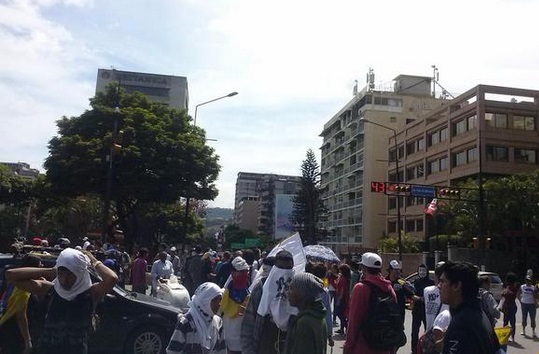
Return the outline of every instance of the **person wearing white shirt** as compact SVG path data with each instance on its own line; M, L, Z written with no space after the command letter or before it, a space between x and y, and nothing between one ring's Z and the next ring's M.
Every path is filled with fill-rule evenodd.
M526 284L521 285L519 290L517 296L521 303L522 319L522 330L521 335L526 335L527 318L529 313L531 325L533 338L538 338L535 332L536 322L536 315L535 300L539 295L537 290L537 286L532 283L532 278L528 275L526 278Z
M165 279L169 279L173 273L173 266L171 261L167 260L168 253L164 251L159 253L159 259L154 262L151 269L152 289L152 295L156 296L157 289L159 282Z
M438 286L439 278L441 274L440 269L444 262L440 262L436 265L434 279L436 285L429 286L424 289L423 296L424 300L425 312L426 325L425 332L430 330L433 326L436 318L438 314L445 310L449 309L448 305L442 305L440 298L440 292Z

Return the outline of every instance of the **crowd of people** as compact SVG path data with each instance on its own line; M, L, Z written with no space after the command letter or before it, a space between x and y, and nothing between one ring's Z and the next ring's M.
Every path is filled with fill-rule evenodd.
M175 276L191 294L189 310L181 314L166 350L167 354L194 353L267 354L326 353L334 344L334 334L344 339L344 354L389 354L409 345L413 354L450 353L498 353L508 348L500 344L494 328L503 313L503 325L512 325L510 340L515 340L515 317L519 300L522 313L522 335L536 336L536 309L539 302L539 290L530 270L523 284L519 285L515 273L508 273L502 299L498 304L489 290L490 282L488 276L478 277L478 267L466 262L441 262L436 264L433 280L424 264L417 268L417 279L411 283L402 278L402 263L394 259L384 267L380 256L375 253L364 253L358 263L352 260L339 263L313 261L306 264L304 270L294 270L294 256L284 248L271 257L258 250L227 251L220 253L195 247L189 255L165 244L160 245L152 259L147 249L141 247L132 258L119 247L112 245L97 245L84 240L83 245L73 248L64 240L54 268L41 268L39 257L25 256L21 267L7 270L0 300L0 353L29 353L33 346L26 316L29 295L50 297L46 318L37 346L40 353L86 353L89 329L96 304L117 282L123 286L129 282L133 291L155 295L160 285ZM409 337L403 332L407 306L411 306L412 328ZM86 271L91 266L101 277L103 281L92 284Z

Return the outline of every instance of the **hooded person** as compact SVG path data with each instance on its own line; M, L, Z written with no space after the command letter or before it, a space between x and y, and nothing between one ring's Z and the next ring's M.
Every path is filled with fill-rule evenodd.
M262 333L265 332L265 316L261 316L257 312L260 302L262 296L263 286L275 262L275 257L271 257L267 257L262 260L261 259L262 265L258 272L255 282L251 285L250 290L251 294L245 310L241 328L241 332L240 336L242 349L242 354L252 354L257 353Z
M211 354L226 354L226 348L223 333L222 319L217 315L222 297L223 291L216 283L207 282L200 285L196 290L191 300L188 304L190 308L186 314L179 315L177 324L166 350L166 354L204 353Z
M424 289L430 286L435 285L433 280L429 276L429 272L427 266L424 264L419 265L417 270L418 278L413 283L415 293L412 298L413 299L412 318L411 345L412 352L413 354L417 353L417 347L419 336L419 332L422 322L425 330L426 330L426 316L425 312Z
M325 354L327 349L327 344L328 334L325 319L326 311L321 299L324 292L324 285L321 279L310 273L302 273L294 275L289 287L289 301L290 305L298 309L299 313L291 325L287 333L285 348L285 354L300 354L304 353L319 354Z
M57 258L56 267L52 268L19 268L6 271L6 280L13 282L21 289L37 295L45 295L49 296L47 312L41 335L37 346L39 354L59 353L86 354L92 314L98 301L103 297L113 288L117 281L117 277L115 273L105 266L92 255L70 248L65 248ZM88 267L93 267L102 279L102 281L92 284L88 271ZM54 278L53 281L44 280Z
M256 353L259 354L268 354L283 353L285 345L286 333L290 319L298 312L297 308L291 306L288 300L288 287L292 279L294 272L294 259L291 253L285 250L281 250L275 256L274 265L271 269L266 279L262 283L261 290L260 299L256 308L252 307L256 313L256 320L250 336L253 340L249 346L243 346L244 354ZM249 334L244 337L242 333L242 337L244 344Z
M232 273L224 287L223 298L221 304L221 309L223 313L223 323L226 345L230 353L241 352L241 327L243 319L243 315L248 302L250 293L249 288L250 284L249 273L249 264L241 257L235 257L232 261Z

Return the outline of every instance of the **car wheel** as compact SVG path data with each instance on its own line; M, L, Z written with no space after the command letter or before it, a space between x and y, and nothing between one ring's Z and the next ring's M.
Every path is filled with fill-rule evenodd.
M161 329L157 327L151 327L142 327L137 329L130 335L125 347L125 354L163 354L168 343L168 340Z

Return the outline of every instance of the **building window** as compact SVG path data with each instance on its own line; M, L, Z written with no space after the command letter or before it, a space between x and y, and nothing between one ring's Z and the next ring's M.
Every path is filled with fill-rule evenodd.
M454 154L454 166L458 166L463 165L467 163L467 156L466 151L461 151L461 152Z
M415 231L415 220L407 220L406 223L406 232L411 232Z
M535 129L535 117L525 116L515 116L517 115L513 116L513 129L521 130L534 131Z
M429 174L433 174L434 173L439 172L439 160L434 160L436 161L429 162L428 167L429 165Z
M486 149L487 156L487 160L492 161L508 161L508 148L506 147L491 146L487 146Z
M444 141L448 139L448 129L447 127L440 130L440 142Z
M419 150L423 150L425 147L425 142L424 138L421 138L417 140L417 148L418 152Z
M391 209L396 209L396 203L397 205L396 197L392 197L388 198L388 208Z
M472 130L476 128L477 124L477 116L475 115L468 118L467 119L467 130Z
M418 178L424 176L424 166L425 165L421 164L417 166L416 174Z
M447 170L448 168L448 161L447 157L446 157L439 159L440 165L440 171Z
M492 127L499 128L507 128L507 114L489 113L485 113L485 120L487 125Z
M416 220L416 231L418 232L422 232L424 229L423 224L423 220L419 219L421 220Z
M436 132L429 135L429 146L431 146L439 143L440 141L439 133L437 130Z
M400 159L404 157L404 153L405 151L404 146L399 146L398 149L398 158Z
M478 160L478 150L475 146L474 148L468 149L467 154L467 162L470 163Z
M388 222L388 233L392 233L396 232L396 222Z
M410 155L416 152L416 141L409 143L406 145L407 155Z
M416 169L415 167L411 167L406 169L406 180L411 180L416 178Z
M515 162L523 163L536 164L537 162L537 154L536 150L519 149L515 149L514 152L514 158Z
M459 135L466 132L467 130L467 120L462 120L456 123L455 124L455 135Z

